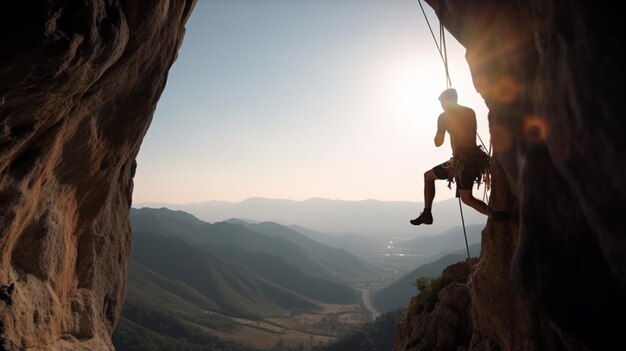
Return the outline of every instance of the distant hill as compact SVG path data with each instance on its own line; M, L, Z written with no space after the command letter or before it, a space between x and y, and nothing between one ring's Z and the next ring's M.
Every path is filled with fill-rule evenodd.
M129 276L129 299L138 298L145 300L153 299L156 293L170 293L208 309L231 315L252 318L265 315L282 314L295 309L317 309L316 304L308 298L268 281L241 267L226 262L177 238L168 238L147 232L135 232L131 259L139 265ZM348 289L343 293L353 293Z
M251 323L247 330L254 333L269 326L258 326L259 319L290 315L296 311L308 311L318 316L322 304L351 304L358 300L358 293L345 283L370 281L381 277L379 269L343 249L335 248L310 237L317 235L322 239L325 234L305 227L287 226L274 222L257 222L245 215L246 220L230 219L224 222L208 223L187 212L167 209L142 208L132 209L130 216L134 238L128 274L126 299L121 321L113 339L120 350L145 350L166 347L173 350L223 350L242 351L251 349L240 344L224 341L219 335L229 335L230 340L235 340L243 323ZM351 350L348 345L361 345L368 350L376 350L386 344L395 327L389 318L380 319L341 339L338 348L328 350ZM462 233L451 231L435 237L424 236L400 243L408 250L438 256L464 243ZM398 290L410 291L405 303L416 293L412 278L407 284L397 281ZM468 227L470 242L480 237L481 226ZM326 239L349 238L357 243L363 236L349 235L333 235ZM233 320L226 316L240 317L251 321ZM373 301L380 311L389 310L378 306L375 295ZM435 275L448 265L444 264Z
M374 237L361 235L353 233L329 234L307 228L295 224L288 227L316 241L332 247L344 249L353 252L366 252L378 250L386 245L389 238L385 236L380 236Z
M227 221L227 223L240 224L256 232L285 239L303 248L316 257L318 262L322 263L327 269L343 277L351 277L350 281L369 280L383 273L379 268L358 258L346 250L328 246L312 239L305 235L291 228L273 222L251 223L236 219L232 219Z
M398 323L402 318L404 313L404 309L397 309L383 314L374 321L366 324L349 333L345 336L336 341L318 348L314 351L388 351L392 348L395 336L396 327Z
M436 235L419 237L408 241L399 242L397 246L414 254L423 255L436 255L458 251L466 248L463 229L460 225ZM468 244L471 245L481 242L481 235L484 225L467 225L466 228Z
M243 267L254 273L258 276L268 281L311 299L325 303L342 304L350 304L356 302L358 295L355 290L341 283L326 280L305 274L279 257L263 253L253 252L235 247L216 246L204 248L223 260Z
M308 250L282 238L252 231L241 224L221 223L213 226L181 211L145 209L139 211L133 210L131 216L133 227L133 243L127 278L126 298L120 321L114 333L113 342L117 350L147 350L156 349L185 350L248 351L257 350L252 347L226 340L244 330L253 335L261 330L268 332L268 324L258 327L258 321L265 318L287 317L295 312L309 311L314 316L321 312L320 303L339 304L355 304L359 297L356 291L344 284L305 274L281 257L240 247L243 240L255 241L252 236L287 244L288 248L301 255L310 255L317 250L319 256L329 252L347 254L344 250L332 250L305 237L298 238ZM348 253L349 261L359 267L360 261ZM281 225L264 225L265 229L281 230ZM239 317L248 320L249 327L241 327L247 323L230 317ZM289 229L282 234L293 236L299 234ZM205 240L211 234L221 239ZM205 243L233 244L219 246ZM161 234L139 228L154 230Z
M431 263L425 264L420 266L413 271L403 276L377 292L373 296L372 302L378 311L384 312L408 306L411 298L417 294L417 289L413 284L418 277L434 277L439 276L446 267L454 263L465 260L467 257L466 248L454 253L446 255ZM473 244L470 248L470 254L472 258L480 255L480 244Z
M350 282L374 278L377 273L370 264L364 262L343 250L337 251L317 243L313 243L305 237L290 229L275 224L259 226L265 231L276 230L277 235L269 235L249 229L253 224L242 222L233 223L221 222L212 224L204 222L182 211L175 211L164 208L159 209L143 208L141 209L131 209L131 222L134 230L152 232L164 236L180 238L188 242L209 247L222 246L235 247L253 252L263 253L279 257L306 274L328 280L340 282ZM280 237L288 232L292 239L288 240ZM301 241L306 248L292 242ZM334 257L327 254L331 251L335 252Z
M369 236L396 236L413 237L418 233L422 235L433 235L460 224L458 202L456 198L436 202L433 207L434 223L430 226L422 226L418 230L409 224L409 219L417 217L424 206L418 202L365 200L361 201L348 201L317 198L301 201L260 198L252 198L239 202L208 202L196 204L135 204L134 208L147 207L165 207L190 213L205 221L213 223L227 220L231 218L247 218L258 221L271 221L282 224L297 224L317 231L338 234L353 233ZM487 221L484 216L473 210L464 211L466 224L483 224Z

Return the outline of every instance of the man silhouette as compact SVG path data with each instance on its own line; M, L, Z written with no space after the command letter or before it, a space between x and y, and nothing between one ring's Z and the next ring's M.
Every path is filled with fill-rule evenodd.
M441 93L439 100L444 111L438 118L436 135L434 141L436 147L440 147L444 142L446 132L450 135L450 139L453 155L451 160L436 166L424 173L424 198L425 202L424 209L418 217L409 221L412 225L433 224L431 209L435 194L435 180L440 179L454 180L457 188L457 195L465 204L486 215L503 214L502 212L493 210L484 202L475 198L472 193L473 182L479 179L488 166L489 156L476 144L477 125L475 112L470 108L457 104L457 93L455 89L447 89Z

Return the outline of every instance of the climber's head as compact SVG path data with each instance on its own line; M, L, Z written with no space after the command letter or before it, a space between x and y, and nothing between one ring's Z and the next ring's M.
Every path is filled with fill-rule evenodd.
M439 99L444 110L447 106L452 106L456 104L457 102L457 93L455 89L450 88L445 90L440 94Z

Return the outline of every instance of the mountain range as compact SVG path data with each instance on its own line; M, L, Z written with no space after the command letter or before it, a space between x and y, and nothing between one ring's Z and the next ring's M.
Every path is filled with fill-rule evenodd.
M306 297L252 273L243 267L223 260L178 238L169 238L147 232L137 231L135 235L132 253L132 262L137 265L135 273L139 279L129 282L136 288L147 287L144 283L148 277L150 282L157 284L159 289L176 293L179 297L183 292L186 301L195 301L197 305L203 309L219 312L229 315L253 318L265 315L282 313L295 309L315 309L317 305ZM346 287L340 292L349 295L340 299L356 298L355 294ZM148 286L146 292L153 292L157 289ZM311 291L309 295L314 298L315 293Z
M256 232L284 239L293 243L306 250L321 264L336 275L346 278L349 282L366 281L371 280L375 275L384 274L378 268L358 258L345 249L333 247L319 242L310 238L310 231L305 235L296 230L291 227L287 227L273 222L251 223L236 219L232 219L225 222L242 225Z
M345 250L333 248L314 241L299 233L278 224L269 222L253 224L237 220L213 223L204 222L189 214L181 211L174 211L164 208L158 209L145 208L131 210L131 222L134 231L146 231L169 237L177 237L216 254L224 254L220 247L229 247L276 256L306 274L331 281L344 282L354 282L373 279L382 272L377 267L362 260Z
M242 326L233 319L255 321L309 311L315 315L327 305L355 305L359 296L356 290L346 284L379 278L381 272L376 266L361 260L347 251L321 244L290 228L272 222L250 223L235 219L213 224L202 221L188 213L166 209L131 209L130 217L133 230L133 243L128 274L126 298L121 321L114 336L117 350L151 349L155 343L177 349L211 350L211 344L218 350L246 350L250 347L222 338Z
M361 236L378 237L398 236L408 238L427 235L434 235L461 224L459 209L459 203L456 198L435 202L433 206L434 223L429 226L421 226L418 230L409 224L409 220L416 217L423 208L423 203L404 201L385 201L373 200L351 201L317 198L301 201L261 198L250 198L239 202L230 202L214 201L190 204L142 203L134 205L135 208L147 207L156 208L165 207L190 213L202 220L210 223L223 221L233 218L244 218L255 221L270 221L285 225L299 225L319 232L335 234L357 234ZM475 224L485 224L486 217L465 206L464 217L466 225Z
M133 350L150 348L152 344L171 345L171 349L205 350L207 345L214 345L215 350L248 350L250 345L237 344L236 339L222 337L242 327L235 319L259 321L306 311L317 315L327 306L355 305L359 300L359 293L351 286L380 280L388 272L342 248L333 247L320 241L331 241L352 236L329 234L297 225L285 225L274 222L230 218L220 222L208 223L187 212L162 208L132 208L130 216L134 237L128 274L127 294L121 320L114 337L118 350ZM458 228L434 237L427 236L401 242L402 248L427 255L440 256L455 249L462 240ZM374 302L381 311L391 310L382 302L388 295L400 306L407 304L415 289L403 280L416 279L402 278L374 295ZM480 240L479 225L467 227L470 241ZM396 289L401 295L388 294ZM377 246L380 241L369 237Z

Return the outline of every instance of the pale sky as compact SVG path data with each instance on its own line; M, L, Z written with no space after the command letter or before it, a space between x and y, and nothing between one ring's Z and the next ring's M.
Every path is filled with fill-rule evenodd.
M418 3L410 0L317 0L199 0L187 24L186 36L139 153L133 203L157 202L178 204L216 200L240 201L250 197L262 197L301 200L316 197L346 200L368 199L422 201L423 172L450 158L449 138L440 149L433 145L437 117L442 112L437 97L446 86L444 68ZM464 56L466 50L448 33L447 40L451 79L459 94L459 103L476 109L480 136L488 144L487 110L481 97L475 92ZM438 184L436 201L454 197L443 181ZM432 25L438 30L438 21L429 6L424 4Z

